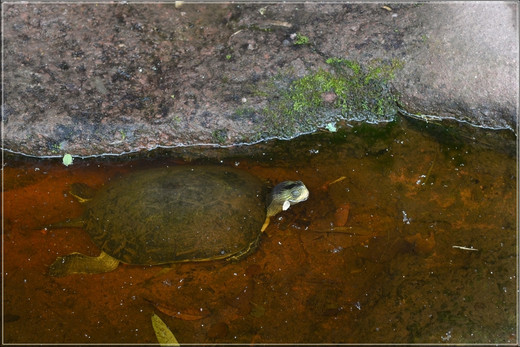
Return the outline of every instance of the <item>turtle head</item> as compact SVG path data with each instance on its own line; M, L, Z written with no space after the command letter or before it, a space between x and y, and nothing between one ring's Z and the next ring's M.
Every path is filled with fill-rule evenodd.
M284 181L275 186L269 196L267 212L267 218L271 217L279 213L279 212L287 210L290 206L306 200L309 196L309 192L305 185L300 181Z

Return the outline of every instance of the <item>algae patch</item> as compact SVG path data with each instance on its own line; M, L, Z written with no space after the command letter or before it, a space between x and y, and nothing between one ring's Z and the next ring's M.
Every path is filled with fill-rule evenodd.
M295 78L291 72L282 72L256 88L255 94L267 100L266 106L260 110L260 115L263 119L265 126L268 130L258 134L259 139L273 136L283 138L290 138L306 132L310 132L341 120L350 121L361 121L373 123L392 121L397 113L397 98L390 90L388 83L394 76L396 70L402 68L402 63L397 60L393 60L388 62L374 61L364 66L354 61L337 58L328 58L326 62L326 68L321 68L300 78Z
M298 34L294 34L294 40L293 44L296 45L306 45L310 44L310 40L307 36L297 33Z

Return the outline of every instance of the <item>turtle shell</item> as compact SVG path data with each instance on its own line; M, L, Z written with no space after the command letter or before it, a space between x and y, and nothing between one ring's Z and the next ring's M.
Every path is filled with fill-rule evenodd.
M256 244L266 217L266 199L264 186L260 180L246 172L231 168L205 166L195 167L182 167L152 169L130 174L107 185L88 202L84 220L86 229L96 245L109 255L125 263L134 264L158 264L188 261L198 261L230 257L247 251Z

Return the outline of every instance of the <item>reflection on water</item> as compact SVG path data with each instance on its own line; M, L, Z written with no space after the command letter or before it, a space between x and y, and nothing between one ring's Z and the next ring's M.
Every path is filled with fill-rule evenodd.
M181 343L358 342L384 342L517 343L516 323L516 169L515 142L511 135L479 130L475 132L401 120L391 124L375 126L362 125L338 132L308 135L292 141L235 149L203 150L206 157L216 159L196 160L190 164L216 163L248 170L271 184L288 179L303 180L311 192L309 200L292 207L272 220L256 252L240 262L220 261L149 267L123 265L111 273L51 278L46 271L57 256L77 251L94 256L100 252L82 229L47 230L41 226L83 213L82 207L67 191L72 182L84 182L98 188L113 178L137 169L183 164L178 155L166 150L130 160L114 159L76 159L71 167L64 167L59 160L23 160L7 155L4 169L4 341L10 343L156 343L150 318L155 311L167 324Z

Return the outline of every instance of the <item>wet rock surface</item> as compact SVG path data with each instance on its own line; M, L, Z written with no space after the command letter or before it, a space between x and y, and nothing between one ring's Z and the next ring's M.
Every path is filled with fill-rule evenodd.
M173 4L66 4L24 3L3 5L4 33L4 64L3 147L11 151L38 156L71 154L84 156L108 153L123 153L164 146L179 146L201 144L228 145L247 143L277 136L271 120L262 112L276 96L263 94L261 86L281 75L289 82L321 69L330 69L325 60L335 57L365 64L375 61L398 61L401 67L388 83L403 109L411 113L459 119L481 126L516 129L518 79L517 4L512 2L485 3L465 2L446 4L254 4L185 4L179 8ZM324 93L321 97L325 103L334 101L337 95ZM318 113L314 126L324 125L327 119Z

